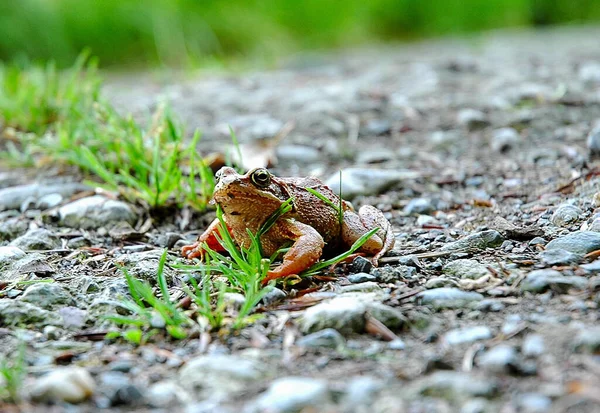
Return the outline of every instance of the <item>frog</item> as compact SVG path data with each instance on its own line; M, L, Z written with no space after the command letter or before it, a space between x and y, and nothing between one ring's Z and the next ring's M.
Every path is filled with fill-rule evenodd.
M341 199L335 192L316 177L277 177L265 168L255 168L242 175L230 166L221 168L215 175L216 183L211 202L221 208L223 220L234 241L241 247L249 248L253 240L247 230L256 235L265 222L287 201L291 202L291 209L279 217L271 227L259 237L263 257L270 257L284 246L291 244L278 266L269 270L263 282L299 274L312 266L327 252L351 247L354 242L373 229L378 229L356 252L360 255L369 256L372 263L376 266L380 258L394 247L395 239L391 224L380 210L370 205L363 205L356 211L350 202ZM221 223L217 217L194 243L183 247L181 254L189 259L203 258L205 245L216 251L224 250L218 240ZM322 196L316 196L315 191Z

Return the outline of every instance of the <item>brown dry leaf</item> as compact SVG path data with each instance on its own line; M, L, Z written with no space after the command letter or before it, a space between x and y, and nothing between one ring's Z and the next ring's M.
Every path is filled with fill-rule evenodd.
M261 167L264 168L274 165L277 161L276 154L276 149L280 142L292 131L295 126L295 122L289 120L272 139L264 140L256 140L251 142L239 144L238 148L232 147L230 151L234 163L241 166L243 169L248 170Z

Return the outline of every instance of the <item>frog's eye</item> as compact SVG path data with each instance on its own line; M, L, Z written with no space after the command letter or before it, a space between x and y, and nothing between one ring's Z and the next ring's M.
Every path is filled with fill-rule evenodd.
M264 188L270 185L271 180L271 176L269 172L265 169L258 169L252 173L251 178L253 183L259 187Z

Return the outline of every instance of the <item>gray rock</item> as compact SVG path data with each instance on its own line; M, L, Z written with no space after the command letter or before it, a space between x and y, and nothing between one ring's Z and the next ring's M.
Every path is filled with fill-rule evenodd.
M583 211L577 207L569 204L565 204L558 207L555 211L551 218L551 221L554 225L562 227L566 227L575 223L579 220L582 219Z
M4 219L0 218L0 241L10 241L23 234L27 231L29 225L27 220L23 219L20 217L12 217L14 218Z
M32 326L55 325L60 325L60 317L54 312L44 310L32 304L18 300L6 299L0 299L0 325L5 326Z
M424 285L426 289L433 289L447 287L457 287L460 285L459 284L456 280L445 277L433 277L435 278L428 279Z
M94 395L96 386L94 380L85 368L74 366L60 367L46 375L36 380L31 389L30 394L34 401L55 402L80 403L88 399Z
M575 350L584 352L597 353L600 351L600 326L595 326L591 327L588 327L579 331L573 340L573 346Z
M285 298L287 295L285 292L278 288L274 287L272 287L265 295L262 299L262 302L266 305L276 302Z
M61 225L74 228L94 229L94 228L111 226L121 222L127 222L133 225L137 219L136 215L128 204L120 201L109 199L99 195L95 195L77 200L61 207L58 210L59 221Z
M489 312L499 312L505 309L505 304L500 301L493 299L485 299L481 301L474 307L475 310Z
M255 402L254 411L260 412L285 413L296 413L308 408L321 408L329 403L331 398L329 389L326 381L321 379L316 379L305 377L284 377L273 381L267 391L259 396Z
M457 277L464 279L478 279L489 274L489 270L488 270L486 265L481 264L475 260L467 259L459 259L447 263L443 268L443 272L449 275Z
M587 147L591 155L596 155L600 154L600 121L596 121L595 126L593 126L588 135L586 141Z
M444 245L441 249L443 251L449 251L463 249L480 249L493 248L501 245L504 240L502 236L498 231L492 230L487 230L477 233L471 234L459 240Z
M518 396L515 401L515 404L518 412L527 413L545 413L551 411L552 403L552 399L549 397L540 393L525 393Z
M373 267L373 263L368 259L364 257L360 256L357 256L352 262L349 269L351 272L358 273L369 273Z
M371 405L379 392L384 386L378 379L370 376L358 376L350 379L345 389L341 402L342 405L348 408L342 411L356 411L357 406L367 406Z
M560 248L555 249L547 250L542 251L539 255L540 260L547 265L566 265L575 264L581 261L583 257L581 255L570 252Z
M600 249L600 233L591 231L577 231L558 238L548 243L546 247L547 250L558 249L563 249L576 254L584 255L595 250Z
M291 145L282 145L277 147L276 151L277 159L284 164L308 164L317 163L321 157L319 150L311 146L301 145Z
M317 348L321 347L332 348L342 348L345 344L345 340L343 336L336 330L331 328L327 328L308 335L301 338L297 340L296 345L303 347L308 347Z
M72 297L67 290L66 290L60 285L56 283L37 283L29 286L20 298L20 300L34 304L41 308L49 310L59 306L67 306L74 305L75 303Z
M578 75L581 80L586 83L600 83L600 63L591 61L593 62L587 62L582 64L579 68Z
M492 134L490 145L493 151L500 152L506 152L513 148L520 140L520 136L517 131L513 128L508 127L495 130Z
M595 218L590 225L588 229L590 231L596 232L600 232L600 218Z
M448 331L443 337L443 341L448 345L456 345L475 342L475 341L486 340L492 338L492 333L490 329L486 326L471 326Z
M484 128L490 125L489 121L484 113L478 110L472 109L463 109L458 113L457 120L459 125L467 127L470 130L475 130Z
M19 248L14 246L0 246L0 268L1 268L25 256L25 252Z
M340 292L344 293L353 292L376 292L381 291L381 288L377 282L371 281L366 282L353 284L340 287Z
M161 381L153 384L149 387L146 396L146 398L153 407L166 408L171 408L182 405L188 405L192 402L192 398L183 388L173 381Z
M391 350L403 350L406 348L406 344L405 343L402 339L398 338L388 342L387 348Z
M478 358L478 365L485 370L492 373L509 373L516 365L518 361L517 353L514 347L505 344L501 344L490 349Z
M543 269L541 270L535 270L529 273L521 285L521 290L537 293L542 293L550 289L560 293L567 292L570 288L583 289L587 286L587 279L579 276L566 276L558 271L550 269Z
M56 235L50 231L41 228L39 229L34 229L29 231L25 234L17 238L10 243L11 246L17 247L23 250L48 250L55 249L60 247L60 241Z
M362 300L355 297L349 297L341 296L318 304L306 310L300 320L300 329L305 333L309 333L318 331L329 328L332 328L343 334L363 331L365 324L365 313L367 309L366 303Z
M124 373L116 371L107 371L99 375L99 380L101 392L110 400L111 406L133 406L142 404L144 401L144 397L139 388L132 383L130 377Z
M126 267L129 274L136 278L148 281L153 284L156 282L159 265L159 261L162 253L160 250L150 250L152 251L137 252L122 255L118 257L117 262ZM164 274L167 280L171 280L173 278L174 272L169 266L164 266Z
M46 210L58 206L64 199L62 195L58 193L52 193L42 196L36 203L36 208L42 210Z
M421 175L415 171L403 170L355 168L347 168L342 171L342 196L346 199L352 199L360 195L376 195L397 184L403 181L416 178ZM328 178L325 183L336 193L339 193L339 174L337 173Z
M459 413L484 413L493 412L488 401L484 399L480 398L476 398L467 401L462 407Z
M401 311L397 309L378 302L373 302L368 304L367 309L368 314L382 323L387 327L391 329L399 329L404 326L407 322L407 318Z
M417 296L418 301L422 304L431 305L436 308L461 308L469 306L474 302L483 300L483 295L475 292L469 292L463 291L457 288L437 288L420 292Z
M204 355L192 359L185 364L179 371L178 378L178 383L186 390L193 394L197 395L200 399L209 397L218 399L227 398L247 388L248 383L261 379L264 374L264 368L257 360L227 355Z
M86 186L78 183L68 183L52 185L37 183L35 184L24 185L1 189L0 190L0 211L12 209L19 209L24 202L29 199L37 200L46 195L53 194L57 194L65 198L70 198L74 193L90 189Z
M480 376L457 372L449 371L439 371L419 380L418 384L419 392L424 395L432 397L437 397L449 400L461 400L476 397L481 397L490 398L496 395L498 387L494 381Z
M584 270L588 273L595 274L600 272L600 259L587 264L583 264L579 266L580 268Z
M63 328L70 328L78 329L83 327L85 323L88 314L87 311L79 309L80 308L69 306L58 309L58 314L62 317L63 321Z
M436 210L436 208L433 204L431 200L426 198L415 198L410 200L408 204L404 207L403 212L408 215L417 214L428 214Z
M393 283L397 281L410 280L415 278L417 274L417 269L411 266L404 265L400 264L401 265L391 266L387 265L383 267L372 269L372 275L375 275L378 281L384 283Z
M521 348L521 352L524 356L529 357L536 357L540 356L545 352L545 348L544 339L542 335L533 333L527 335L524 339Z
M362 283L376 280L376 276L368 273L360 272L361 273L357 273L348 275L347 279L352 283Z
M529 245L531 246L535 246L538 245L543 246L547 244L547 242L544 238L540 237L535 237L529 241Z

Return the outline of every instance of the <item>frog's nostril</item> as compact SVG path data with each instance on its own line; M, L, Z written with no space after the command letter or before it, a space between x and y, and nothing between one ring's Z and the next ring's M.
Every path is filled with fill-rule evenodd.
M234 199L235 197L233 194L233 193L228 192L227 195L230 199Z

